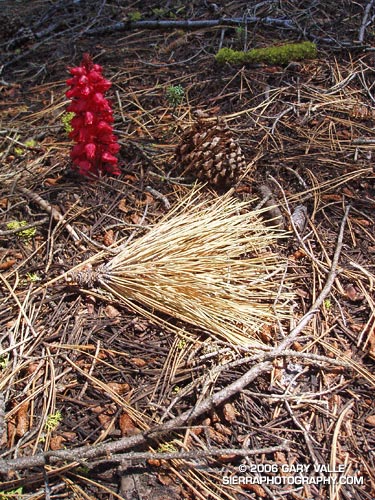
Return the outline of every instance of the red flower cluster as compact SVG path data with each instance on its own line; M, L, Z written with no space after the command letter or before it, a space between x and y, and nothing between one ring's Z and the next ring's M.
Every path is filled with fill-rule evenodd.
M73 77L65 82L72 88L66 92L66 97L73 99L66 111L76 113L71 123L73 129L69 135L76 143L70 154L74 164L80 174L97 176L104 173L119 175L120 171L117 165L118 160L114 155L118 152L120 147L114 134L112 126L113 120L113 112L109 103L104 94L112 84L102 76L102 66L93 63L89 54L84 54L81 66L70 68L70 72Z

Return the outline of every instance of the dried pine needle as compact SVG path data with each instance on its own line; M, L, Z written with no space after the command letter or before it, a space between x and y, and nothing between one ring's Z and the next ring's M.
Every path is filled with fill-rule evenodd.
M250 211L247 202L240 202L227 195L209 202L200 200L194 191L142 236L131 242L109 261L93 270L88 269L70 273L69 279L85 289L95 286L104 290L131 310L175 331L181 330L169 321L160 317L160 313L193 325L228 342L261 347L262 343L259 337L263 327L289 317L292 294L285 282L286 259L270 251L270 246L285 233L264 225L259 216L261 211Z

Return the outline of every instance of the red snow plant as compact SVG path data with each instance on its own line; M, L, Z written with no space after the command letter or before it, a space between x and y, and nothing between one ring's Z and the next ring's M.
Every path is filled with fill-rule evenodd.
M102 76L102 66L94 64L89 54L84 54L81 66L70 68L71 77L66 83L72 88L65 93L72 101L66 111L75 113L71 122L72 130L69 135L75 142L70 155L73 161L74 168L82 175L93 175L98 176L105 173L117 175L121 173L117 165L118 161L115 155L119 150L119 145L116 137L113 133L113 112L110 104L104 96L105 92L110 88L111 83Z

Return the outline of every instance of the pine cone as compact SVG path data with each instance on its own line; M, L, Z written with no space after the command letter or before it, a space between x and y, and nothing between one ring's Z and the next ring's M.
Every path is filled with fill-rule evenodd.
M192 127L185 131L182 135L180 143L177 147L175 158L177 166L182 171L182 175L193 174L196 178L213 186L221 188L231 186L238 180L239 176L246 166L246 162L239 145L235 140L229 128L223 121L219 119L214 123L208 121L201 117L199 117Z

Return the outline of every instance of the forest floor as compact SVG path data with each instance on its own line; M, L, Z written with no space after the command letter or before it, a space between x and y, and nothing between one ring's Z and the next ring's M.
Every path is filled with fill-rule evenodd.
M1 1L1 54L0 296L0 498L55 499L260 499L371 499L375 498L374 407L375 312L374 137L375 34L373 2L213 1L131 1L109 0L21 1ZM248 166L246 175L231 187L233 196L257 205L266 186L283 217L290 237L277 243L277 251L290 261L295 295L291 325L274 322L267 342L274 349L308 312L310 316L287 350L272 360L272 349L260 354L219 340L198 328L185 325L185 339L118 304L87 295L58 278L78 264L126 237L136 237L163 217L176 202L191 191L195 179L178 177L173 155L183 130L192 124L195 109L224 118L241 147ZM119 139L121 175L90 181L73 172L69 155L71 143L64 128L68 68L79 64L84 52L90 53L113 84L108 94L115 110L115 132ZM318 57L282 65L218 65L214 56L221 46L240 50L306 40L317 43ZM175 20L199 20L254 17L250 24L185 27L172 25ZM300 205L308 216L296 232L290 221L290 214ZM166 20L171 26L130 27L127 21ZM180 85L182 96L172 103L171 88ZM317 311L310 310L322 292L325 298ZM215 192L205 185L201 195L211 199ZM311 480L301 485L297 477Z

